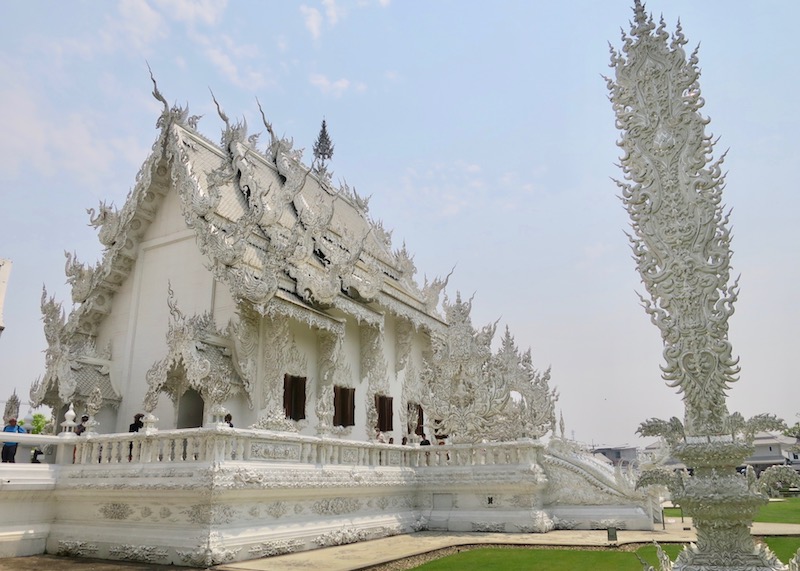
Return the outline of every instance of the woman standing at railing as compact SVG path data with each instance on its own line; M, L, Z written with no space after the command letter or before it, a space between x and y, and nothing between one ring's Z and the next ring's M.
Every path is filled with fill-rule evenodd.
M15 463L15 459L18 443L16 442L4 442L2 449L2 463ZM18 426L16 418L10 418L7 425L3 429L4 432L19 433L26 433L26 430L20 426Z
M129 425L129 433L138 433L140 429L144 426L142 420L145 414L141 413L137 413L134 417L134 422ZM133 451L133 442L130 442L129 447L129 453L128 462L132 461Z

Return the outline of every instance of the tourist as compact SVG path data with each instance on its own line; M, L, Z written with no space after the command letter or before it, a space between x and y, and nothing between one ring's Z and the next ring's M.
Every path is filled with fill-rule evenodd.
M74 433L77 435L81 435L85 432L87 428L87 424L89 420L89 416L84 414L81 418L81 422L75 427Z
M16 442L4 442L2 450L2 463L15 463L15 459L18 443ZM7 425L3 429L4 432L17 433L26 433L26 430L20 426L18 426L16 418L10 418Z
M134 417L134 422L129 425L129 432L131 433L138 432L143 426L142 418L144 417L144 413L137 413ZM129 462L132 461L133 442L129 442Z
M142 418L144 417L144 413L137 413L134 417L134 422L129 425L129 432L138 432L143 426Z
M427 437L425 433L422 434L422 439L420 443L420 446L430 446L431 444ZM425 464L428 465L430 464L430 453L426 451L425 456Z
M438 445L441 446L445 445L446 443L444 439L440 440L439 439ZM450 455L448 451L446 454L446 460L449 464L450 459Z
M234 426L232 422L232 414L229 413L225 415L224 420L227 423L229 427L233 428Z
M376 442L381 443L385 443L386 441L385 435L379 430L378 429L376 436Z
M408 443L408 438L405 436L404 435L401 441L401 445L407 445Z

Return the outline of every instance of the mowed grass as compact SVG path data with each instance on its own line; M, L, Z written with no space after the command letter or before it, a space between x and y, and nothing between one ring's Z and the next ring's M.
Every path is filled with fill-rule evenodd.
M786 498L781 501L771 501L760 509L754 521L758 522L787 523L800 524L800 497L794 497L790 498Z
M595 571L642 571L642 566L634 553L629 551L549 549L528 549L481 548L466 551L427 563L414 569L414 571L464 571L469 570L494 571L540 571L574 571L578 569L591 569ZM652 546L646 546L635 551L652 565L657 565L656 548ZM674 559L683 546L668 545L663 547L667 554Z
M790 498L786 498L780 501L771 501L766 505L761 507L754 520L757 522L780 523L787 523L800 524L800 497L794 497ZM672 518L681 518L681 508L664 508L665 517Z
M429 562L413 569L416 571L459 571L479 569L485 571L572 571L585 568L594 571L641 571L642 566L635 554L637 554L657 569L658 565L657 555L655 546L643 546L635 551L562 549L486 548L466 550L460 553ZM800 548L800 537L768 537L763 539L781 561L788 562ZM671 544L662 546L664 550L673 561L684 546Z
M800 547L800 537L779 537L770 537L762 538L762 541L766 543L770 549L782 562L787 563L797 552Z

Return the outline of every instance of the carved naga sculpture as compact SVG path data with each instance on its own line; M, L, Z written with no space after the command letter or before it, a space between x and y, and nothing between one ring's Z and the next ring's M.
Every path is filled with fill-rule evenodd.
M120 217L118 211L113 205L109 206L103 200L99 204L97 212L92 208L87 209L86 211L90 218L89 225L95 228L99 228L98 239L104 246L109 247L114 244L120 229Z

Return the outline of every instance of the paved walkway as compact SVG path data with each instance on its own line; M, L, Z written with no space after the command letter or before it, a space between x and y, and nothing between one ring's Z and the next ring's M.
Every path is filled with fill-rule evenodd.
M691 520L687 518L683 523L678 519L668 519L666 528L652 531L618 531L617 542L609 543L606 531L555 531L544 534L460 533L440 532L423 532L380 539L348 545L315 550L257 560L226 564L214 567L214 571L294 571L306 569L317 571L354 571L450 547L469 545L495 544L534 546L605 547L633 543L683 543L694 541L695 533L691 527ZM44 570L73 571L192 571L184 567L92 560L43 555L20 558L0 559L0 571L40 571ZM754 523L751 532L757 536L773 535L800 536L800 524Z
M606 530L579 531L555 531L543 534L422 532L380 539L348 545L315 550L257 560L221 565L213 569L220 571L294 571L305 569L317 571L353 571L449 547L468 545L489 544L522 545L528 546L605 547L633 543L687 543L695 540L696 536L688 517L683 524L680 519L667 518L666 528L653 531L617 531L617 542L609 542ZM800 536L800 524L782 524L754 523L752 529L752 535L779 535Z

